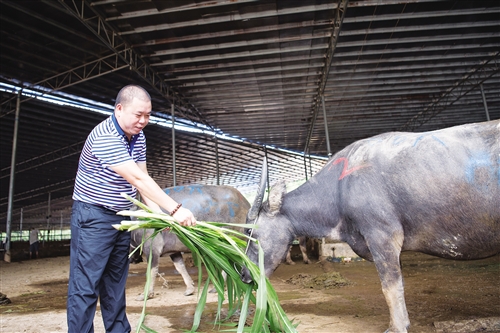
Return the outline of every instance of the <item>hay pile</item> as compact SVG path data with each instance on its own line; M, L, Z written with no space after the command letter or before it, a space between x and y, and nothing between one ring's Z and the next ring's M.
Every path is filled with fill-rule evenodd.
M314 276L309 274L301 273L293 275L293 276L285 281L286 283L294 285L299 285L305 288L318 289L330 289L343 287L353 284L345 278L338 272L328 272L320 275Z

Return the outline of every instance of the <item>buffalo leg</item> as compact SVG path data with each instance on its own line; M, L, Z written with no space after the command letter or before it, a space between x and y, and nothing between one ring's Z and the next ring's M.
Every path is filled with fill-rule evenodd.
M153 250L152 252L151 267L150 280L150 284L148 292L148 299L154 298L154 289L156 281L157 276L159 271L159 261L160 255L159 251ZM154 246L154 249L160 247L151 244L151 240L144 245L144 253L146 257L146 261L149 262L150 248L152 246ZM142 294L135 299L137 300L144 300L144 294Z
M295 265L295 262L291 259L291 255L292 247L294 246L290 246L288 251L287 254L286 259L286 263L290 265Z
M388 239L393 239L388 243L382 244L375 246L371 246L370 248L381 282L383 293L390 311L390 326L386 333L406 333L410 323L404 297L404 293L403 280L400 262L400 257L401 247L395 244L403 242L396 242L394 237Z
M299 242L299 246L303 257L303 261L305 264L309 264L310 262L310 261L307 254L307 237L303 236L302 236L298 238Z
M148 299L154 298L154 286L159 269L158 265L151 267L151 277L149 289L148 294ZM145 300L144 299L144 295L143 293L137 297L136 300L141 301Z
M179 251L175 253L170 255L176 269L181 275L183 279L186 286L186 291L185 289L184 295L187 296L193 295L195 289L194 287L194 283L186 268L182 255Z

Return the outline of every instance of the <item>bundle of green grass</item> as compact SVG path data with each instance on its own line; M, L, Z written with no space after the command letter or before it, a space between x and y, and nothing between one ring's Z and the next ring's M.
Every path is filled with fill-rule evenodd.
M119 215L135 217L135 221L123 221L118 225L113 225L116 229L130 231L141 228L155 230L149 238L142 240L142 244L134 251L142 251L143 244L163 231L172 232L191 250L194 262L198 269L198 303L190 332L196 332L199 327L202 314L206 304L209 283L212 283L218 294L217 320L214 325L224 326L226 331L261 333L270 332L297 332L296 325L289 320L279 302L276 292L264 274L263 252L259 245L259 266L255 265L244 253L248 241L259 242L249 236L227 227L251 228L255 225L247 225L213 222L198 221L195 226L187 227L180 225L169 215L162 213L155 213L146 205L124 194L126 198L130 200L142 210L118 212ZM137 329L137 333L142 329L146 332L151 333L156 331L144 325L147 296L145 298L142 312ZM246 284L241 281L239 272L243 266L247 267L251 274L254 282L250 284ZM256 308L251 326L246 326L247 316L252 302ZM150 254L147 269L147 278L144 295L147 295L150 283L151 257ZM226 321L238 312L240 316L237 326ZM226 303L228 308L226 317L221 319L221 310ZM202 285L203 264L208 276ZM223 277L222 271L227 273L227 278Z

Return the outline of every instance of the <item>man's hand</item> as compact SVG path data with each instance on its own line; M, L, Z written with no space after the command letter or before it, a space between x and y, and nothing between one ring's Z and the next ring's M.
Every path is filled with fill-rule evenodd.
M192 226L196 225L196 220L192 212L188 209L181 207L175 212L173 216L181 225L186 226Z

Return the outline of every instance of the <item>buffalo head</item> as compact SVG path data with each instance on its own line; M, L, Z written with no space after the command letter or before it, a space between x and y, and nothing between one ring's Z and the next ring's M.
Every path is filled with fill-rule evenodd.
M283 196L286 190L284 182L280 182L271 189L268 200L263 203L263 199L265 192L267 181L267 162L265 158L264 160L259 190L254 202L247 215L247 224L255 224L256 228L251 229L250 233L253 238L257 239L264 252L264 264L266 277L269 277L274 271L284 260L290 245L292 243L294 236L287 217L280 212ZM255 242L249 241L246 254L254 263L258 265L258 247ZM252 282L252 278L248 270L244 266L241 275L242 281L246 283Z

